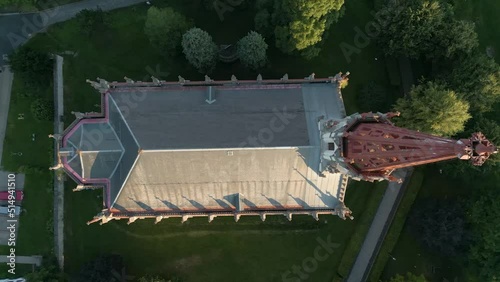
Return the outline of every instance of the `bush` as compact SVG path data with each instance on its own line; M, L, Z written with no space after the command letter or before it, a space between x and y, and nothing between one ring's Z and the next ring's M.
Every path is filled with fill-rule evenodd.
M182 48L188 62L196 68L202 73L205 72L209 72L213 70L216 64L217 54L218 50L217 46L213 41L211 36L207 32L202 30L198 28L192 28L185 33L182 38Z
M362 88L358 95L358 105L361 112L370 112L368 111L377 112L382 112L387 110L387 90L383 87L379 85L372 81L362 87Z
M45 99L40 98L35 100L34 100L31 105L31 112L36 120L41 121L48 121L52 120L54 115L53 103Z
M266 51L268 46L263 37L257 32L251 31L248 35L239 40L237 47L237 52L238 56L241 61L245 66L253 69L257 69L264 66L266 63Z
M107 27L108 23L106 19L107 13L98 8L99 9L93 10L85 9L79 12L76 16L80 27L80 31L87 36L91 36L94 32Z
M29 85L36 85L36 89L43 85L47 85L50 83L52 75L52 66L53 68L52 60L48 54L31 48L31 47L22 46L9 56L9 61L11 69L13 72L22 76L24 81Z
M270 23L271 18L270 13L266 10L262 10L258 12L257 13L254 19L255 27L256 30L267 37L272 34L271 21Z
M182 36L192 25L192 24L187 18L170 8L159 9L155 7L151 7L148 11L144 30L152 45L163 53L169 52L173 53L177 53L178 49L180 49Z

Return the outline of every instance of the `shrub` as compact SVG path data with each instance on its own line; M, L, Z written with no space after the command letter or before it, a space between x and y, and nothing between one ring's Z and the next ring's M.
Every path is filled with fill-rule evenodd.
M216 63L218 49L216 44L213 41L211 36L207 32L202 30L198 28L192 28L185 33L182 38L182 48L188 62L196 68L201 72L210 72L215 67Z
M51 79L52 71L52 60L47 53L24 46L17 49L14 53L9 56L9 61L11 69L13 72L22 76L24 81L29 85L35 85L37 89L42 85L48 85Z
M239 40L237 47L237 52L238 56L241 61L245 66L253 69L257 69L264 66L266 63L266 51L268 46L263 37L257 32L251 31L248 35Z
M77 14L77 19L80 27L80 31L84 34L88 36L92 35L92 33L100 29L107 27L108 23L106 19L107 13L98 8L99 9L93 10L85 9L81 11Z
M31 105L31 112L36 120L41 121L48 121L52 120L54 115L53 103L45 99L40 98L35 100L34 100Z

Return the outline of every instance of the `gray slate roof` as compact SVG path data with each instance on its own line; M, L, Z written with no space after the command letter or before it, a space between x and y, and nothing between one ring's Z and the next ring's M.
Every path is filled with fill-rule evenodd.
M254 86L237 88L233 86L212 87L212 96L216 101L212 104L206 103L208 87L182 87L135 89L111 89L111 93L107 95L109 121L96 124L83 124L68 138L78 151L87 151L69 163L73 167L83 166L83 175L92 178L110 177L110 193L107 197L108 207L124 211L175 210L204 211L208 210L247 209L310 209L333 208L338 204L337 193L341 183L339 174L331 174L321 177L317 174L320 154L319 143L318 117L343 118L342 105L335 85L327 83L279 86ZM101 141L96 143L96 137L88 136L94 130L103 130ZM93 145L82 148L83 143Z

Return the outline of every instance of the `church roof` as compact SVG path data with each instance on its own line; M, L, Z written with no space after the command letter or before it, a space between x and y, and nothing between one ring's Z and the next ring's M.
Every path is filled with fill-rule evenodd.
M340 174L328 174L323 177L318 176L320 149L318 117L344 118L343 105L336 85L328 83L301 84L275 85L256 84L247 86L228 85L188 87L184 86L111 88L104 94L105 112L103 117L82 119L63 136L63 146L72 147L77 154L63 158L65 169L83 184L105 183L106 187L105 200L106 208L112 210L141 212L154 210L171 211L195 211L273 209L333 209L339 202Z

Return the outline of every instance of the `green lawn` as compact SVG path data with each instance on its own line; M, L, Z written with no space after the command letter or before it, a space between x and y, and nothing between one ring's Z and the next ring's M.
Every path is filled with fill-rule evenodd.
M349 184L346 201L356 217L355 221L344 221L332 216L323 216L318 223L310 217L298 216L290 223L282 216L269 218L263 223L257 218L243 218L236 224L232 218L218 218L208 225L207 219L193 219L182 225L179 219L165 220L155 226L152 220L140 220L129 226L123 221L100 225L86 226L86 222L102 209L99 191L71 193L74 183L66 182L65 209L65 250L66 272L75 273L83 263L102 253L119 253L124 257L130 273L137 275L147 274L178 275L189 281L281 281L281 275L313 254L318 238L325 239L329 236L342 245L325 261L320 263L308 281L330 281L337 277L337 270L349 268L367 230L383 191L383 186L370 183ZM65 83L65 117L66 125L75 118L68 113L72 111L96 111L100 96L86 83L84 79L100 77L110 80L122 80L124 75L140 81L150 76L147 69L158 70L169 75L152 74L162 79L177 80L177 74L191 80L202 80L204 76L190 67L182 56L168 57L151 48L143 32L146 5L111 12L109 16L110 27L96 32L90 38L80 34L77 22L73 20L50 28L47 33L37 35L28 44L35 48L50 52L75 51L77 56L65 55L64 67ZM356 94L364 84L374 80L391 91L391 100L396 98L397 89L390 87L384 60L373 42L348 63L339 48L339 42L353 43L355 26L363 27L371 19L372 0L352 0L347 2L347 12L338 24L334 24L319 58L309 61L298 57L282 55L269 43L269 65L261 71L264 78L278 78L287 72L291 78L304 77L315 71L317 77L331 76L340 71L351 71L349 86L343 92L348 113L357 111ZM44 136L53 130L51 124L22 123L16 119L18 111L29 112L29 99L18 99L19 105L13 104L8 124L19 131L8 131L10 141L6 143L6 152L23 149L29 153L18 159L5 154L9 166L13 169L25 163L47 168L50 162L52 144ZM214 11L206 11L198 1L188 2L177 0L168 3L193 19L196 25L208 31L218 43L234 43L253 28L253 9L243 8L224 14L225 20L221 22ZM43 252L52 248L52 235L46 229L47 219L51 217L52 196L46 188L51 178L47 169L38 177L33 177L33 189L39 189L35 202L26 202L26 208L35 210L42 215L39 221L26 224L42 236L23 243L33 252ZM220 63L210 76L214 79L229 79L233 73L240 79L255 79L258 73L244 69L239 63L229 64ZM40 138L32 144L25 138L35 131ZM21 230L24 236L32 238L34 233ZM19 85L23 83L16 79L15 84Z
M26 173L25 192L20 219L19 231L16 243L16 255L50 255L53 251L53 234L52 230L53 206L52 175L48 170L53 161L53 145L47 135L53 132L52 122L41 122L35 121L30 112L30 104L33 98L25 95L26 90L21 80L15 76L12 91L6 136L4 144L4 151L2 164L4 169L10 171L22 171ZM17 270L18 275L31 270L31 266L19 266ZM52 95L52 88L48 88L39 92L50 99ZM0 269L2 273L7 269L2 263ZM18 119L19 114L24 114L24 119ZM31 140L35 133L35 141ZM21 156L16 154L20 152Z

